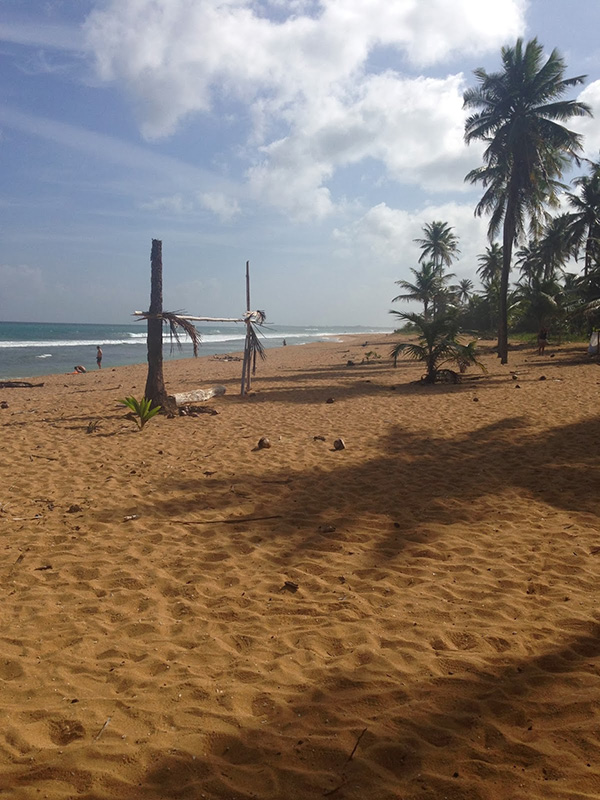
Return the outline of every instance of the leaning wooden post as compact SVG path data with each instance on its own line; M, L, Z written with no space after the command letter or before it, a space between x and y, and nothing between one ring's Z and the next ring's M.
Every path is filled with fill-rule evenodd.
M246 333L244 349L244 354L242 371L241 394L243 395L249 392L251 384L251 375L250 336L250 326L251 324L249 315L250 309L250 290L249 267L249 260L246 263L246 308L247 312L246 319Z
M170 411L170 404L168 400L163 377L163 344L162 339L163 321L161 317L163 297L162 280L162 241L153 239L151 253L151 287L149 315L147 322L147 346L148 372L144 396L152 401L153 405L161 405L166 411Z

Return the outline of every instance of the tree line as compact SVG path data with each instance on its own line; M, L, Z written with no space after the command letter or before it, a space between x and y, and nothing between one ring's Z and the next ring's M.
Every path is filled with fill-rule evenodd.
M584 333L597 323L600 304L600 163L582 158L583 138L563 125L574 117L591 115L591 108L578 101L561 99L569 89L584 82L586 76L565 78L566 64L556 49L545 59L542 46L534 39L525 44L520 38L514 47L504 47L501 52L502 69L490 74L482 68L473 71L478 84L464 93L464 106L475 111L465 122L465 143L481 140L485 145L482 166L470 171L464 180L483 186L484 192L475 209L475 215L489 215L488 245L478 258L477 272L483 288L477 292L470 278L451 283L455 275L448 270L460 253L458 236L447 222L435 221L424 225L423 237L415 240L421 251L412 279L397 281L403 292L392 301L412 300L423 304L422 322L428 324L445 320L454 328L476 331L498 331L498 356L507 364L509 330L532 330L550 326L555 330ZM569 186L561 182L565 170L575 164L585 170ZM510 286L511 270L519 270L518 280ZM393 311L400 319L414 316ZM579 272L569 271L569 267L580 264Z

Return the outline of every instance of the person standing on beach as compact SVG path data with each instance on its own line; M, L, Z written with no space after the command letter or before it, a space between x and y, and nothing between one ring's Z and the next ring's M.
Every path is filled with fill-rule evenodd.
M548 332L546 328L542 327L538 334L538 355L544 355L545 348L548 342Z
M96 360L98 368L101 369L102 365L102 362L103 352L100 346L97 346L97 349Z

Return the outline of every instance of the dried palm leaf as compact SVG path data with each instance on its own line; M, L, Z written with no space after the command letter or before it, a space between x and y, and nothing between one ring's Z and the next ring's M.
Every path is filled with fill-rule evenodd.
M182 346L180 337L182 331L189 337L193 346L194 357L198 355L198 347L201 343L201 335L195 326L187 317L183 316L181 311L173 312L164 311L157 315L147 312L135 312L139 319L159 319L168 324L169 329L171 352L175 343L179 350Z
M256 360L257 354L264 361L266 358L265 350L258 337L258 333L252 323L248 323L247 328L247 349L249 356L252 360L253 370L254 375L256 371Z
M194 357L198 355L198 347L201 342L201 335L193 323L176 312L163 312L162 316L164 321L168 322L172 350L174 341L179 349L181 349L180 335L182 330L189 337L193 346Z
M266 320L266 312L261 310L257 310L253 311L247 311L244 316L244 321L247 322L258 325L263 325Z

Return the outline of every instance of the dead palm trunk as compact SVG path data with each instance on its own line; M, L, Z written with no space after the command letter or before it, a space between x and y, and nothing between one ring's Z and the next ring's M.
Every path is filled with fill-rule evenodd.
M152 405L159 405L166 411L170 411L170 405L164 383L163 374L163 351L162 332L163 328L162 309L163 298L162 279L162 241L153 239L151 253L151 287L150 304L147 322L147 346L148 372L145 390L145 397L152 401Z

